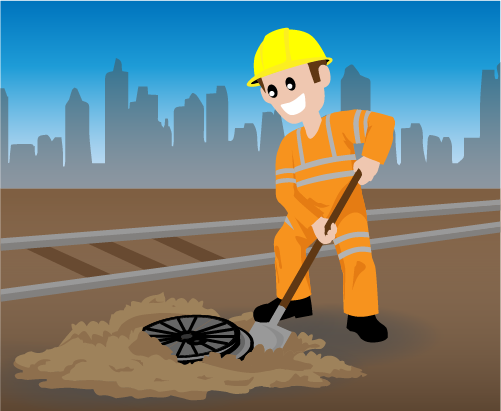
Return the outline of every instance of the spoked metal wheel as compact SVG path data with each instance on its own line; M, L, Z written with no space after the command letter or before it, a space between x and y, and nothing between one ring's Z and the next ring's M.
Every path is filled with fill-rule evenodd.
M204 315L186 315L168 318L155 322L144 327L143 331L147 332L151 337L155 337L164 345L170 348L173 353L177 357L179 362L192 362L202 360L204 356L209 355L211 351L221 354L230 353L240 346L241 329L231 322L223 318Z

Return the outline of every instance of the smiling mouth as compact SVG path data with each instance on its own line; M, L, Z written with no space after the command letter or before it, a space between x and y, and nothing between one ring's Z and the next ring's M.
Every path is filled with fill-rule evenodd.
M304 93L297 98L291 102L284 104L281 105L281 106L285 112L289 115L295 115L301 113L305 108L305 97Z

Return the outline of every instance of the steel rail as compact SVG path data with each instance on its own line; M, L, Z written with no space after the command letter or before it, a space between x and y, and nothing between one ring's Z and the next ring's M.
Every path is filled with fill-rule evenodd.
M278 229L284 224L284 217L223 221L150 227L121 229L58 234L7 238L1 239L1 247L3 251L35 248L98 243L149 239L158 238L177 237L263 230ZM500 207L500 200L485 201L393 208L367 210L368 221L375 221L412 218L499 211Z
M205 262L122 273L71 280L3 289L0 294L2 302L37 297L124 285L188 276L268 265L274 264L274 253L260 254ZM500 232L500 222L482 224L393 236L371 239L371 250L376 250L427 243L498 233ZM319 253L318 258L336 255L335 245L331 244L323 247Z

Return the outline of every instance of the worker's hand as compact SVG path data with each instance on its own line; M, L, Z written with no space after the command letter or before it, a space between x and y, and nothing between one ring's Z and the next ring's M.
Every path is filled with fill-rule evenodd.
M327 244L333 241L337 232L337 228L336 224L332 224L330 229L325 236L325 227L328 219L321 217L312 225L312 227L317 238L322 244Z
M354 163L353 171L354 169L355 173L360 168L362 175L359 181L359 185L364 185L369 182L372 181L378 170L380 163L374 160L370 159L366 157L362 157Z

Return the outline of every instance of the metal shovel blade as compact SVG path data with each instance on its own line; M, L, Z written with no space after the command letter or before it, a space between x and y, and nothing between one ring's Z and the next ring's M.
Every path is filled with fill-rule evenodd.
M281 306L279 306L276 311L271 320L267 323L255 322L250 331L250 334L254 341L254 346L263 345L265 350L272 349L273 351L278 348L283 348L289 337L291 332L283 328L278 326L278 322L281 318L286 309Z

